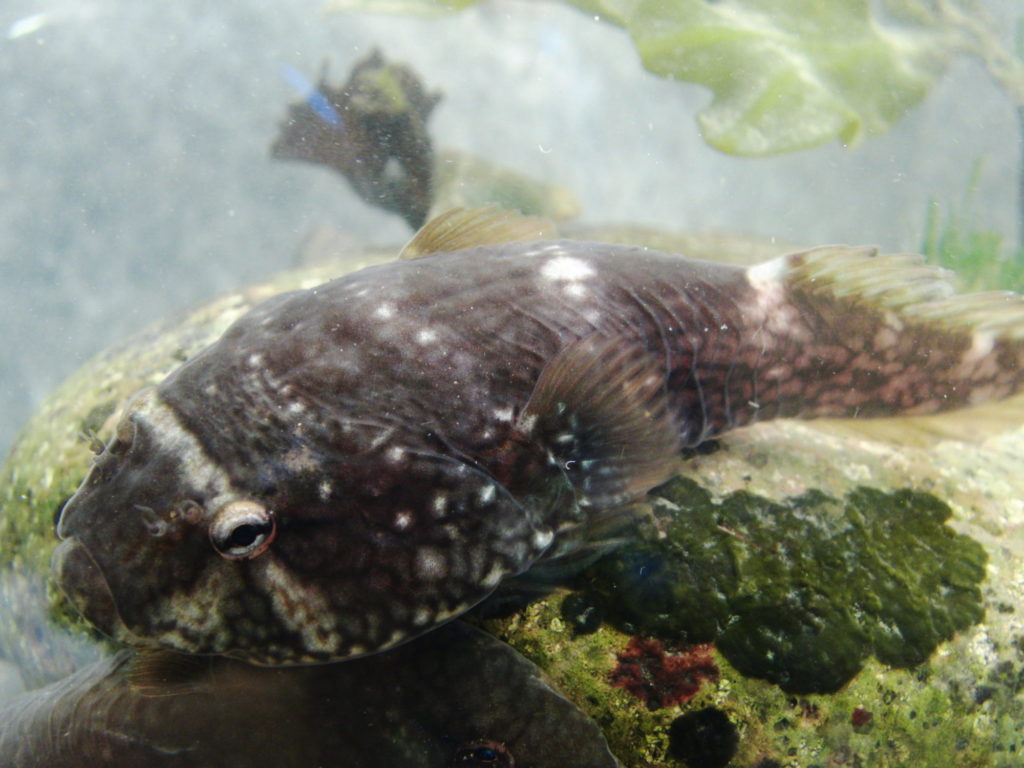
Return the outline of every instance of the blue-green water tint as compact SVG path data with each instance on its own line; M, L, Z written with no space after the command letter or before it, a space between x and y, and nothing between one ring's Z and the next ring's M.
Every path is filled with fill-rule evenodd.
M570 187L580 197L587 222L634 221L667 228L739 231L798 242L878 242L890 250L916 250L926 229L926 201L958 200L963 178L979 154L988 153L973 219L959 231L999 232L981 240L948 238L945 250L974 253L984 263L996 238L1007 244L1015 238L1017 118L973 70L954 70L894 132L851 151L837 146L757 163L726 157L706 147L693 128L694 113L708 101L702 89L658 81L640 70L624 33L567 9L535 3L493 2L444 21L321 15L318 7L240 3L215 8L196 2L136 7L99 0L40 11L29 3L11 2L0 19L6 61L0 99L9 118L0 129L0 232L0 444L5 446L50 389L87 357L146 322L290 264L297 244L316 222L326 221L356 242L401 243L409 233L400 221L363 204L334 177L267 160L267 147L291 94L277 75L279 61L313 73L327 55L339 75L374 45L406 60L446 95L432 128L438 145L473 151L520 171ZM964 661L962 696L982 731L1019 708L1019 661L993 668L976 680ZM992 512L987 548L1013 551L1017 542L997 543L1016 524ZM1020 748L1007 736L985 764L1009 765ZM1006 620L1020 607L1002 592L988 612ZM983 481L1000 488L1007 469L995 467ZM107 414L98 412L83 421L99 432ZM813 759L796 740L789 760ZM956 509L961 522L975 509L961 503ZM985 631L977 630L975 647L985 649ZM938 724L935 741L955 729ZM972 571L980 561L971 555L963 566Z

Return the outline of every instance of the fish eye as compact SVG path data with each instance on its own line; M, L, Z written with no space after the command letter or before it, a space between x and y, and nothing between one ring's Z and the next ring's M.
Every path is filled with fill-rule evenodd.
M227 503L217 511L210 526L209 533L211 542L216 551L225 558L233 560L254 558L266 550L276 536L276 522L272 512L256 502L247 500L239 500Z
M454 768L514 768L515 760L505 745L499 742L491 741L477 741L462 745L456 752L451 763Z

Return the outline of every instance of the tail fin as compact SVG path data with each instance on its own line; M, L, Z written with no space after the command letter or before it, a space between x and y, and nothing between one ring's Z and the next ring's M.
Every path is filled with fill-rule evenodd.
M740 363L750 368L753 391L735 424L767 417L858 418L924 415L1004 399L1024 389L1024 297L1011 292L956 295L948 271L924 263L922 256L903 254L879 255L874 248L830 246L784 256L746 270L752 291L742 307L745 330Z

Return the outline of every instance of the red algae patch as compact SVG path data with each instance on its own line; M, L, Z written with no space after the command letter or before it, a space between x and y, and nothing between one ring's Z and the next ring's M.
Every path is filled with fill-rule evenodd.
M618 663L609 675L609 681L612 686L624 688L642 701L650 711L686 703L691 700L706 681L716 682L719 678L719 671L710 654L712 647L709 643L686 646L678 653L667 653L661 640L635 636L630 641L625 650L617 655Z

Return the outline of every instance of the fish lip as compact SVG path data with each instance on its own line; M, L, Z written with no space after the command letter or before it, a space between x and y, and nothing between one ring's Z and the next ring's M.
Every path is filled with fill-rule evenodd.
M51 555L51 573L61 592L78 613L88 622L112 639L128 642L134 637L121 617L108 582L101 569L84 543L73 537L65 537Z

